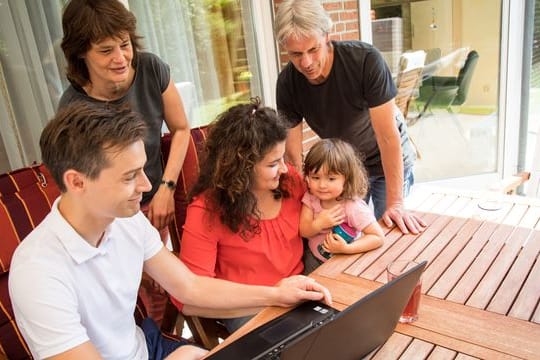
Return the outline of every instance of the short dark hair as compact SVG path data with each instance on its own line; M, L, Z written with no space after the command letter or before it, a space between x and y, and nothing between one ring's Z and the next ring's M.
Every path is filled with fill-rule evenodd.
M207 197L207 205L209 209L219 215L220 221L235 233L239 232L242 237L247 240L250 234L259 232L259 217L256 198L250 190L254 174L254 166L276 145L286 140L287 132L287 127L275 110L261 105L259 99L252 99L251 103L236 105L221 114L211 126L205 146L204 156L200 163L200 175L190 194L190 202L195 196L204 192ZM289 197L287 174L283 174L278 188L274 192L274 198Z
M71 0L64 9L62 20L63 36L61 46L68 64L66 71L67 79L80 87L84 86L90 81L87 67L82 56L91 48L91 44L110 37L115 39L123 32L128 32L134 51L133 64L137 63L137 52L143 48L140 42L141 37L136 32L136 17L124 5L117 0Z
M73 169L82 173L92 179L97 178L102 170L109 165L106 152L112 149L121 150L139 140L144 140L147 130L145 123L138 114L125 105L110 105L106 108L102 106L86 102L75 102L70 104L57 113L53 119L45 126L40 138L40 145L43 162L49 170L61 192L66 192L66 187L63 181L63 175L68 169Z

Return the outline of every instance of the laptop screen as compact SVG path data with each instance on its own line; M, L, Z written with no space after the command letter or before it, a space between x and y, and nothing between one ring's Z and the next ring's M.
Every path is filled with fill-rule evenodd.
M345 360L357 360L384 343L392 333L427 263L424 261L407 272L370 293L340 312L318 302L307 302L254 330L212 355L207 359L268 359L297 360L301 359L318 360L334 359Z

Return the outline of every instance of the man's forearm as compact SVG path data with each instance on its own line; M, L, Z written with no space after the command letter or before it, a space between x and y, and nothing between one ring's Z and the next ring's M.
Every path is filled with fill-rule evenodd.
M290 129L289 129L286 142L286 149L285 160L290 163L300 172L302 171L303 161L302 157L303 149L302 140L303 142L302 126L302 122L296 126Z
M403 184L404 180L403 176L404 172L402 152L400 143L395 144L396 140L380 147L382 163L386 184L386 205L387 207L394 204L403 204Z

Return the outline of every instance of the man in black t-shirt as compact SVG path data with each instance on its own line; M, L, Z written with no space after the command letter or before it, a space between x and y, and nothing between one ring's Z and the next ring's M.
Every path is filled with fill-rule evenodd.
M287 140L287 158L299 169L302 164L302 118L322 138L337 137L349 142L356 148L369 173L370 191L368 195L372 199L377 219L381 218L389 227L393 222L405 233L411 232L415 234L423 231L425 224L421 219L405 210L403 206L403 199L414 182L413 169L415 154L409 139L403 117L393 102L397 91L390 72L378 50L368 44L358 41L330 41L329 37L332 21L318 0L285 0L280 4L276 16L275 26L277 40L288 53L290 61L279 75L276 91L278 111L290 121L292 127Z

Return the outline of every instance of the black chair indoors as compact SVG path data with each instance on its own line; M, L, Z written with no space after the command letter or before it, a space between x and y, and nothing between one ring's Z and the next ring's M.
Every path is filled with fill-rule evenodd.
M419 96L416 100L418 105L424 104L422 109L417 117L419 119L426 114L427 111L435 108L444 109L451 113L453 112L452 107L462 105L466 100L474 70L477 64L479 56L476 50L472 50L468 54L464 64L457 77L453 76L433 76L423 80L422 84L419 89Z

